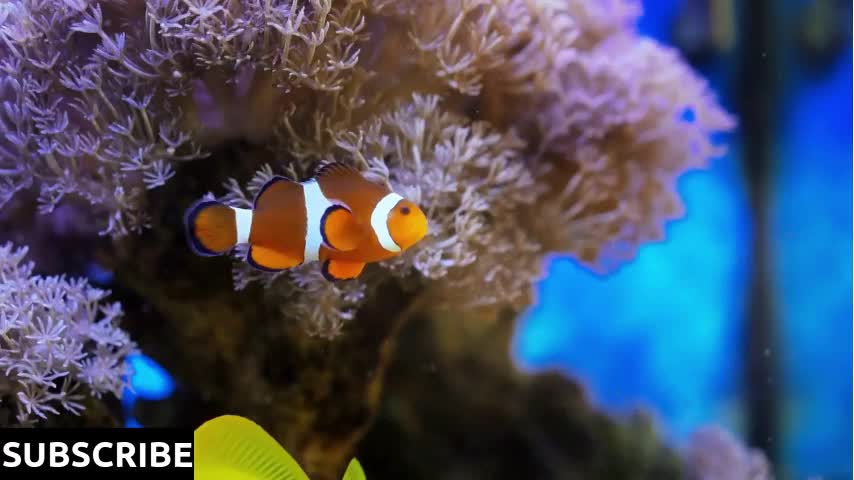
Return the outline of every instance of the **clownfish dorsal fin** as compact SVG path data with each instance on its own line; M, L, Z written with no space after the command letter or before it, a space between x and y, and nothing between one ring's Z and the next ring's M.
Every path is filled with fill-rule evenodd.
M269 434L257 424L243 417L232 415L224 415L205 422L194 431L194 458L195 478L215 479L256 480L290 479L295 480L309 480L308 476L301 468L296 460Z
M371 181L366 178L361 171L354 166L336 161L332 161L323 164L316 170L313 178L322 183L329 184L334 184L357 185L361 188L365 188L371 191L384 191L386 187Z
M348 207L342 204L335 204L327 209L322 216L320 224L321 234L325 245L331 249L341 251L351 251L358 247L363 235L359 224Z
M286 201L301 197L301 187L299 183L285 177L277 175L268 180L258 191L253 202L253 209L263 208L266 206L273 206L279 204L283 201Z
M359 262L345 261L332 259L328 259L323 262L322 271L324 278L331 282L353 279L359 276L365 267L365 263Z
M321 164L316 170L314 174L314 178L318 179L327 177L343 175L345 176L350 175L362 176L360 171L353 166L337 161L328 161Z
M372 199L378 199L390 191L388 186L369 180L354 166L335 161L320 165L315 174L314 178L328 194L329 198L339 198L341 194L347 199L348 207L359 217L359 208L369 208L366 203L370 203ZM360 200L355 200L356 204L349 204L355 194Z

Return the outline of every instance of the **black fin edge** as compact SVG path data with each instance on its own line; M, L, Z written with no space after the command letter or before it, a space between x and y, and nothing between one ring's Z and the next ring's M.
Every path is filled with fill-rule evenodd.
M275 273L283 271L285 269L274 269L267 267L261 265L254 261L252 257L252 246L250 245L247 251L246 256L246 262L252 267L258 270L270 273Z
M322 238L323 242L328 246L333 249L338 250L329 240L326 234L325 223L329 215L334 212L339 210L343 210L351 213L350 209L346 208L344 205L336 204L326 209L320 220L320 231Z
M253 201L253 209L257 209L258 202L262 195L271 187L276 183L283 181L288 182L293 182L293 180L283 176L279 175L275 175L262 186L257 193Z
M194 233L193 228L197 217L202 210L212 205L222 205L222 203L216 200L204 199L196 201L186 210L184 220L186 238L189 246L194 253L200 256L211 257L224 255L232 249L219 252L211 250L203 246Z

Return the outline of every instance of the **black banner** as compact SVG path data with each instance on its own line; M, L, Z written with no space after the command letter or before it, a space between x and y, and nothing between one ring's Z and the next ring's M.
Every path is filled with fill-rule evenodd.
M87 480L93 478L110 478L124 480L128 478L149 478L152 473L167 473L170 478L193 478L193 430L187 429L118 428L112 429L74 429L70 428L32 429L0 429L0 479L40 478L77 471L86 475Z

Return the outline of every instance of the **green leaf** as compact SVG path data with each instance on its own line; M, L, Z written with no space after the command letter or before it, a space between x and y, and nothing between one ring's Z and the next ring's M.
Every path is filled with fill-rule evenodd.
M356 458L353 458L348 466L346 471L342 480L366 480L366 476L359 462Z

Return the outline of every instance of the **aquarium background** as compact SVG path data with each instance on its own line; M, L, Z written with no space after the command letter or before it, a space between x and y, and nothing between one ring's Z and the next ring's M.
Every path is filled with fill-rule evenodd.
M668 226L665 240L643 247L634 261L608 276L595 275L567 258L556 256L547 261L547 277L537 287L537 303L520 318L511 353L519 368L532 372L556 369L582 382L595 404L617 415L641 408L654 415L667 438L678 446L703 425L722 424L767 452L784 478L850 478L852 444L851 219L852 73L851 3L828 1L645 0L640 27L646 34L680 49L721 95L724 105L741 118L743 106L752 101L744 92L768 92L771 106L748 119L767 117L761 126L741 123L734 135L724 138L730 151L704 171L685 173L677 186L686 203L684 217ZM155 400L167 397L175 387L168 374L146 356L133 357L135 393L124 397L126 412L131 412L136 396ZM745 88L764 67L768 84ZM765 44L754 38L757 20L768 34ZM764 128L769 141L758 145L754 133ZM758 167L751 163L758 151L768 159ZM753 306L765 302L761 320ZM141 426L129 413L127 426ZM757 200L756 185L767 185ZM749 2L756 11L738 10ZM761 358L759 370L747 368Z
M674 442L684 442L699 426L719 422L746 437L750 431L748 397L750 390L776 389L775 426L780 438L752 439L766 446L787 478L850 478L852 445L851 296L851 182L851 97L850 3L787 1L776 6L777 17L768 21L773 30L776 85L767 85L778 115L770 136L770 164L762 173L768 182L766 246L771 271L767 278L775 335L757 342L762 352L748 352L746 339L750 318L754 220L744 176L744 125L729 139L730 153L703 172L684 174L678 187L686 202L686 216L668 227L666 241L643 247L636 260L611 276L598 277L566 258L556 257L549 262L549 277L538 286L538 304L527 312L520 324L512 353L521 367L534 371L557 368L583 381L596 403L617 414L641 406L659 417L661 427ZM726 106L740 116L736 98L740 80L729 60L751 48L750 29L736 32L743 38L731 49L704 44L706 27L720 20L709 14L707 1L647 0L641 26L648 34L699 56L690 57L722 94ZM745 361L751 353L768 357L773 367L763 382L748 382ZM799 33L813 27L829 37L827 44L813 45Z

